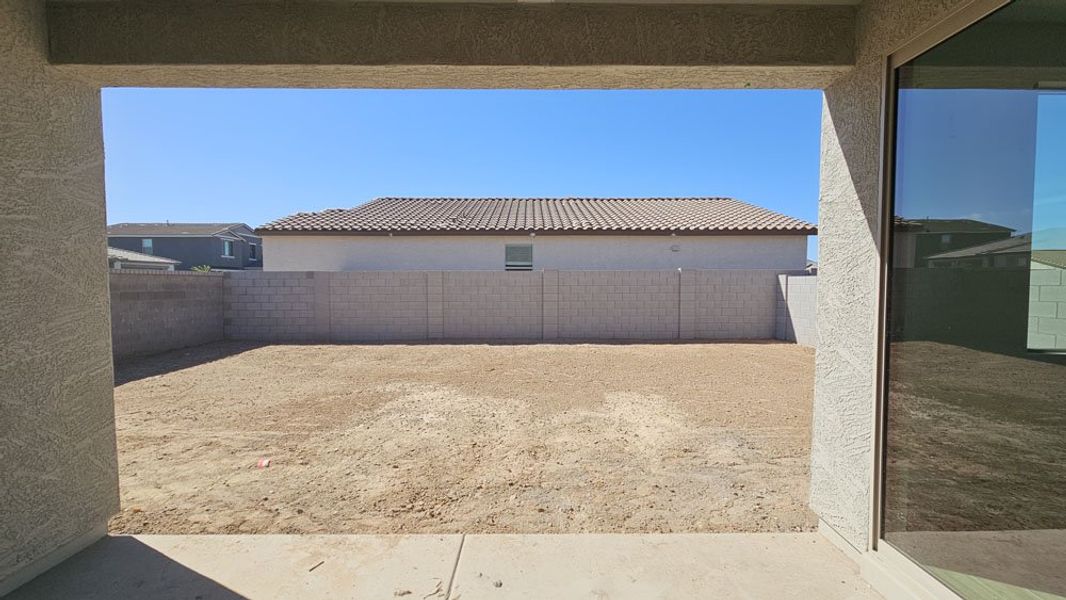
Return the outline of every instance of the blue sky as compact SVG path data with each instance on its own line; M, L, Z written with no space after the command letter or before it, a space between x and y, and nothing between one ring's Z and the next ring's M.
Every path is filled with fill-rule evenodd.
M295 212L354 206L379 196L731 196L813 222L817 220L821 91L608 91L370 90L250 90L104 89L103 98L108 221L240 221L255 226ZM816 243L812 237L808 256L816 257Z
M900 97L896 184L896 213L908 218L969 218L1011 227L1019 234L1034 231L1034 248L1066 249L1066 169L1062 169L1066 146L1066 93L1036 90L960 89L905 89Z

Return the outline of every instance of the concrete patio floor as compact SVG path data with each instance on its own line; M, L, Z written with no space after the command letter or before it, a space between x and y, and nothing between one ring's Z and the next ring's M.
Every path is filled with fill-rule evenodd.
M108 536L13 593L9 600L57 598L100 599L121 598L215 600L313 598L495 600L565 598L600 599L705 598L861 600L881 598L862 580L855 564L818 533L795 534L547 535L294 535Z

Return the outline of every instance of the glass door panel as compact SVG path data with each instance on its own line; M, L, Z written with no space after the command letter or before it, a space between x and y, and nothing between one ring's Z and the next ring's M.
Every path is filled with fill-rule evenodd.
M1039 0L1016 1L896 70L896 136L892 235L886 340L885 440L882 535L887 541L967 599L1066 598L1066 2Z

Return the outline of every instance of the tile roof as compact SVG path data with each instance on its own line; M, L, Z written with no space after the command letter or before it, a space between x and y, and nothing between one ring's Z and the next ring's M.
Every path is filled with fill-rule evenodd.
M1009 233L1015 230L1004 226L971 219L907 219L897 215L894 219L894 225L898 230L917 231L933 233L995 232Z
M986 255L1010 253L1029 252L1032 244L1032 237L1030 233L1017 236L1001 239L955 250L937 254L925 258L929 260L964 258Z
M242 223L119 223L107 226L107 235L128 235L132 236L153 235L174 235L207 236L224 232L237 227L248 227Z
M1066 269L1066 250L1058 249L1032 249L1032 233L1027 233L1021 235L926 257L930 260L957 259L991 255L1031 253L1031 261L1062 269Z
M111 247L107 247L107 255L109 260L115 260L145 263L173 264L175 265L180 264L180 261L159 256L146 254L138 252Z
M730 198L691 197L687 198L380 198L351 209L330 209L318 212L295 214L264 225L255 231L262 234L293 232L384 233L484 233L529 232L646 233L665 232L721 234L817 234L813 224Z

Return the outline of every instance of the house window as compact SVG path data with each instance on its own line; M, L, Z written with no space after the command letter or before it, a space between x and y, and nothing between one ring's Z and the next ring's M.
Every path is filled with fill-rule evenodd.
M222 256L227 257L234 257L234 246L233 241L229 240L223 240L223 252Z
M153 240L149 238L141 239L141 251L142 253L151 255L154 254L153 245Z
M533 249L532 244L507 244L505 247L505 270L510 271L528 271L532 270L533 264Z
M249 244L249 260L258 260L258 248L257 244Z

